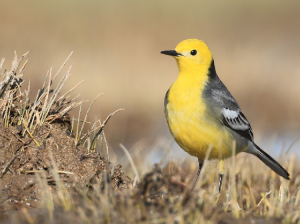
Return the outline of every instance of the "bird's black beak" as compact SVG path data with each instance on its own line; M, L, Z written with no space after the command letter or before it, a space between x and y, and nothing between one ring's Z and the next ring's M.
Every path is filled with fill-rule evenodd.
M174 57L178 56L182 56L183 55L174 50L168 50L166 51L161 51L161 54L163 54L171 56L176 56Z

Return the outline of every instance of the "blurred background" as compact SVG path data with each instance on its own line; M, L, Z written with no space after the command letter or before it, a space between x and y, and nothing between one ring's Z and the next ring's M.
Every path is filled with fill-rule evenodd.
M209 46L214 56L217 73L239 103L252 126L257 143L266 148L272 140L278 148L287 147L300 135L300 1L294 1L190 1L171 0L167 1L110 1L92 0L88 1L70 0L28 1L1 1L0 14L0 57L6 57L5 68L9 68L15 52L20 56L29 50L30 60L25 72L25 80L31 82L33 98L41 86L48 70L53 65L55 73L70 53L75 51L68 64L74 63L70 80L64 87L65 92L82 80L87 79L72 95L81 94L80 98L90 100L85 106L84 111L98 93L104 93L95 103L88 119L93 122L96 117L104 120L109 113L120 108L126 109L114 115L107 125L105 131L110 148L115 153L120 150L119 143L131 149L142 140L148 146L155 145L158 139L165 139L166 143L171 140L164 114L163 104L165 93L177 77L178 69L174 59L160 54L161 50L171 50L182 40L192 38L204 40ZM293 149L297 151L300 146L296 144ZM78 110L71 114L78 116Z

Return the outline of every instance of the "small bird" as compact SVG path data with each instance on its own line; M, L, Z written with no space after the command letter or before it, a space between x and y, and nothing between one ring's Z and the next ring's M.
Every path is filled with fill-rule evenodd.
M179 70L179 74L176 80L166 93L164 103L165 114L170 131L175 140L181 148L191 155L198 158L199 166L196 178L192 187L193 189L200 173L205 157L209 159L219 159L219 170L220 174L218 191L220 193L224 171L224 160L232 155L233 145L235 144L235 153L246 152L254 155L257 157L279 175L289 180L289 173L276 161L254 143L253 134L250 124L240 108L238 104L216 73L213 56L210 50L205 42L197 39L188 39L179 43L174 50L169 50L160 52L163 54L172 56L176 59ZM209 155L206 154L210 151Z

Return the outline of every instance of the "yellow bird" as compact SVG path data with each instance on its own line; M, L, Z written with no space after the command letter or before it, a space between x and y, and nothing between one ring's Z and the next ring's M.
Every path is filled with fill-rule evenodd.
M209 148L211 148L208 159L220 159L219 168L220 172L219 189L220 193L224 171L224 160L232 155L233 146L233 142L235 142L236 153L245 152L255 155L275 172L286 179L289 179L289 174L281 165L254 143L252 130L250 124L237 103L226 87L219 78L216 72L212 54L205 42L195 39L189 39L183 41L176 46L175 50L161 51L162 54L173 56L176 59L179 70L179 74L176 80L167 92L164 100L165 114L170 131L175 140L181 148L191 155L198 158L199 168L192 190L200 173L205 158Z

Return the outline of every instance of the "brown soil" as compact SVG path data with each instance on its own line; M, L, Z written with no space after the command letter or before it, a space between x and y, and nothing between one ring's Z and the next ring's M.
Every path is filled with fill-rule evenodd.
M43 172L52 192L56 192L56 182L51 172L54 169L51 157L56 164L60 179L67 188L74 194L82 187L92 189L94 183L97 183L104 179L102 175L106 175L105 179L110 182L116 191L121 191L129 188L132 182L127 176L123 175L120 164L113 169L113 173L110 163L97 152L93 153L87 155L87 150L80 146L75 146L73 137L69 130L70 126L68 122L59 122L51 124L46 124L35 129L34 135L34 139L27 134L23 137L21 127L13 126L5 128L2 119L0 121L0 175L1 179L0 184L0 220L4 220L14 211L16 211L23 207L30 208L39 208L41 205L41 189L36 174ZM41 143L39 148L34 140L39 143Z

